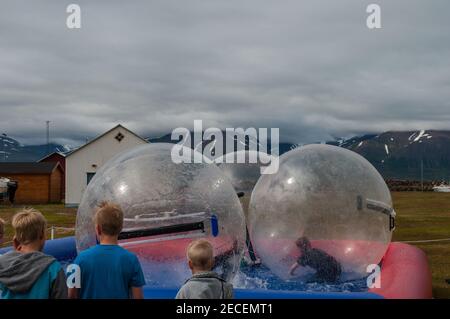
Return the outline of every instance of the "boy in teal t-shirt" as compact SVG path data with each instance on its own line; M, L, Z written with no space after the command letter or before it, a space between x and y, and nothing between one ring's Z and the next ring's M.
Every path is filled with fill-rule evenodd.
M45 243L45 235L46 223L45 219L41 213L33 209L26 209L14 215L12 223L15 233L13 241L14 250L5 254L0 257L0 298L5 299L30 299L67 298L67 290L65 274L59 262L54 258L41 252Z
M69 288L69 298L98 299L126 299L130 298L139 299L143 298L142 288L145 284L144 276L138 259L134 254L126 250L118 245L118 236L122 230L123 222L123 211L116 205L103 202L94 217L96 234L100 244L92 247L80 253L73 263L79 266L81 271L80 288Z

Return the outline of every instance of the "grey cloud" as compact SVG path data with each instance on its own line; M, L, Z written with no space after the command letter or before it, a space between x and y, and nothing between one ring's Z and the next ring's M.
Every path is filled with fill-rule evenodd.
M98 134L120 122L146 137L166 133L179 126L191 128L195 119L203 119L208 126L227 127L280 127L282 139L293 142L309 142L340 136L388 130L425 129L450 129L450 123L450 38L450 3L445 0L426 2L417 0L377 1L382 7L383 29L370 32L365 25L367 1L351 0L340 1L210 0L175 1L171 0L135 1L76 1L82 8L82 30L68 30L65 26L65 9L69 1L2 1L0 15L0 130L27 143L44 142L45 120L52 120L52 136L60 142L76 144Z

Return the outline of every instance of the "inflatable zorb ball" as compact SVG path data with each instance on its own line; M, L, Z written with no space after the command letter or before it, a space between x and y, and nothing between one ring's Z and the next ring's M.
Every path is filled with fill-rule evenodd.
M367 277L367 267L380 262L386 251L391 239L395 215L389 190L383 179L377 171L366 159L351 151L338 147L327 145L309 145L288 152L281 156L279 171L272 175L264 175L260 178L253 191L248 216L250 235L255 250L261 259L275 274L284 279L301 280L312 277L315 270L308 267L297 268L296 278L289 275L289 269L302 256L302 252L296 245L296 239L306 238L310 241L312 248L318 249L333 257L341 264L342 272L341 280Z
M105 200L119 205L124 212L124 229L119 237L121 246L137 254L142 266L148 285L168 287L180 286L190 275L186 259L186 247L193 239L205 238L213 244L216 260L215 270L226 280L231 280L238 268L245 240L245 224L242 209L238 198L231 184L214 164L198 163L186 163L176 164L172 161L171 152L175 144L157 143L138 147L118 155L106 163L97 173L87 187L78 210L76 225L76 234L77 250L82 251L96 244L96 239L93 218L98 205ZM202 159L202 154L186 148L184 153L193 152L191 158Z

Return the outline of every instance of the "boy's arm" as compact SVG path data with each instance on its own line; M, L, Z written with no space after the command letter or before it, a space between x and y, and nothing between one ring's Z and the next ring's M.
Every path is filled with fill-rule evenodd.
M143 291L142 287L131 287L131 292L133 300L134 299L144 299L143 292Z
M78 289L76 288L69 288L68 291L68 298L71 299L78 299Z
M176 299L187 299L187 297L185 293L185 289L184 288L185 286L183 285L178 292L175 298Z
M295 271L295 270L301 265L297 262L293 264L290 269L289 273L292 277L294 275Z
M132 258L133 264L133 274L129 283L129 284L131 291L131 298L136 299L142 299L144 298L143 294L143 290L142 288L145 284L146 283L142 269L138 259L134 254Z
M68 288L68 298L71 299L76 299L80 298L80 288L76 288L75 285L71 285L71 288ZM69 266L76 266L80 267L79 270L80 271L79 275L81 276L81 266L80 266L82 255L83 257L83 253L80 253L75 259L72 264L72 265ZM74 271L73 267L71 271ZM79 278L80 280L81 282L81 278ZM71 273L74 274L74 272ZM69 274L68 277L70 277Z
M226 285L228 285L228 289L226 291L226 295L225 293L224 299L234 299L234 292L233 285L229 284Z
M63 269L60 269L54 281L53 282L51 289L51 293L50 298L53 299L67 299L68 297L68 292L67 288L66 277Z

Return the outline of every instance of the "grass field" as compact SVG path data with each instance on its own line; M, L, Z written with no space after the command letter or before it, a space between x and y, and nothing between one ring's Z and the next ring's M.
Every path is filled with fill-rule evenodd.
M393 241L418 241L450 238L450 193L393 192L393 196L395 209L397 213L396 229L393 237ZM450 298L450 285L446 283L445 279L450 279L450 241L441 241L439 242L413 243L412 244L425 251L428 257L432 272L433 280L433 293L435 298ZM76 209L72 209L66 208L62 205L36 205L34 207L42 212L47 219L49 228L52 226L68 228L73 228L75 224ZM5 206L0 206L0 217L9 222L14 214L20 207L13 208ZM56 233L56 237L68 236L73 234L73 230L61 229L57 229ZM3 246L10 245L11 235L12 237L11 228L8 224L6 231L5 242Z
M50 238L51 232L50 230L52 226L61 228L55 228L55 238L63 237L73 235L76 216L76 209L72 208L66 208L62 205L52 204L54 205L33 205L32 207L43 213L48 223L47 234L47 238ZM0 218L4 219L7 223L5 231L4 242L0 247L5 246L10 246L12 238L12 231L10 223L13 215L24 207L18 205L15 207L1 205L0 208Z
M393 241L418 241L450 238L450 193L416 192L394 192L393 197L395 209L397 213L396 229L393 237ZM450 241L439 241L441 242L412 243L426 252L431 268L433 279L433 294L435 298L450 298L450 285L446 283L445 279L450 279Z

